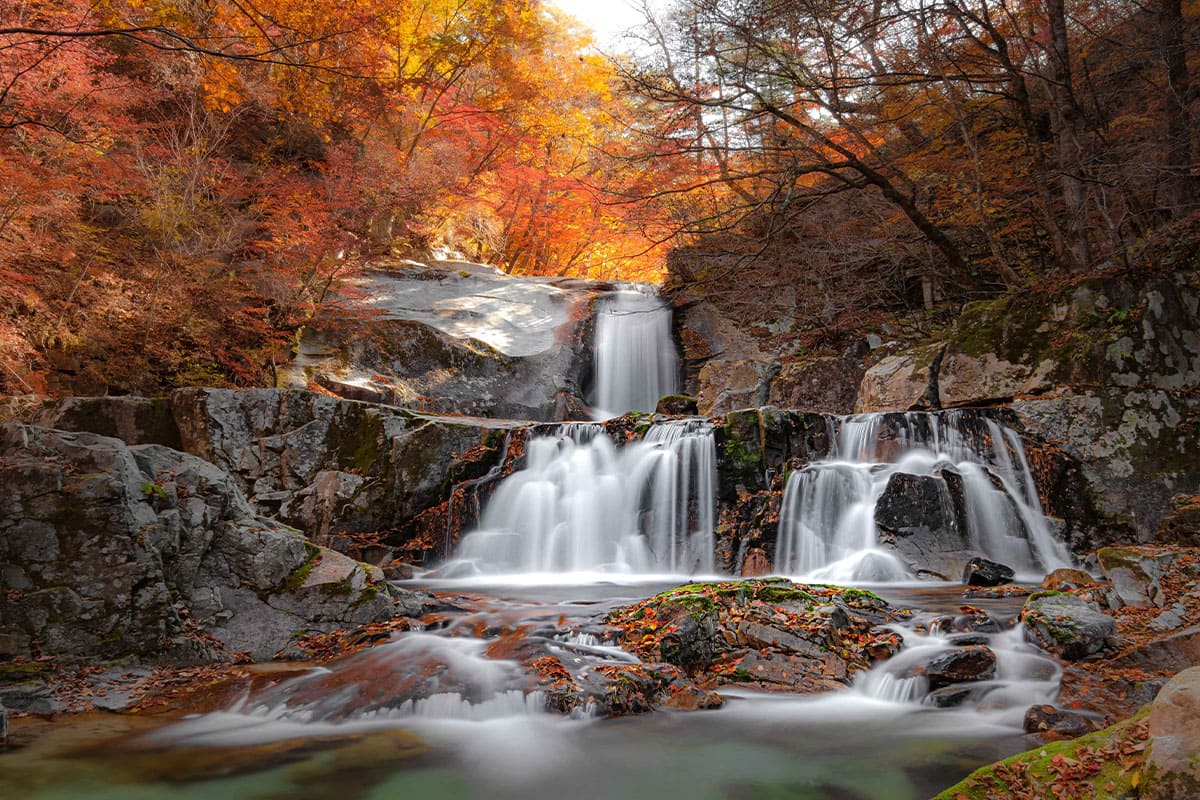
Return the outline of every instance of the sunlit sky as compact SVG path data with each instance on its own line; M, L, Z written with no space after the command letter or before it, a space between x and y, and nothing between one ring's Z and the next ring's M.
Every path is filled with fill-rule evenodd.
M640 1L630 2L626 0L553 0L554 4L595 31L597 44L603 49L620 48L620 34L629 28L638 26L643 20Z

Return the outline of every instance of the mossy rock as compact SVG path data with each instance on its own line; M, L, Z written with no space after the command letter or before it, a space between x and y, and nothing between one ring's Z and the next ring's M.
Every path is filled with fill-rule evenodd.
M938 794L933 800L999 800L1014 797L1084 797L1120 800L1136 798L1143 756L1138 745L1147 739L1148 704L1134 717L1110 727L1072 740L1049 743L977 770L962 781ZM1082 775L1069 781L1069 793L1058 795L1054 790L1068 784L1067 775ZM1091 771L1097 763L1100 769Z

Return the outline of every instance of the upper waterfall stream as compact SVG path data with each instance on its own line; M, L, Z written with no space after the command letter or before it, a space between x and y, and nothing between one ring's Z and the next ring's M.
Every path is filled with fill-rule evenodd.
M654 411L660 397L678 392L680 362L671 334L671 309L660 297L647 291L623 290L603 296L597 303L594 356L595 383L593 417L602 420L632 411Z

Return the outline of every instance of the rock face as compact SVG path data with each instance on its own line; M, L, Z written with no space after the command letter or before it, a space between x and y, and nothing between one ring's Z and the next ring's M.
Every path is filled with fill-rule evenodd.
M1200 730L1195 723L1200 717L1200 666L1180 672L1162 689L1152 705L1149 717L1149 741L1144 769L1144 783L1139 794L1140 800L1173 800L1200 795Z
M316 384L345 398L391 403L425 411L532 420L561 419L581 402L564 402L561 392L578 401L585 396L590 369L591 303L608 285L573 279L538 279L509 276L490 266L460 262L397 262L353 280L346 297L351 316L328 328L307 333L296 362L281 372L283 384L296 389Z
M227 471L258 514L271 516L300 529L317 542L326 543L338 532L392 532L398 543L413 542L416 554L445 552L450 524L421 517L450 499L454 483L481 478L503 460L506 440L519 424L460 417L438 417L387 406L351 401L306 391L271 389L253 390L186 389L175 392L169 399L113 398L69 399L46 410L37 420L42 424L101 433L120 432L130 444L153 443L174 445ZM124 428L122 421L139 414L161 421L154 426Z
M943 341L886 352L866 370L855 407L862 412L1011 404L1015 422L1032 441L1054 442L1056 451L1070 463L1037 476L1046 495L1048 513L1066 519L1068 539L1091 536L1096 544L1133 534L1149 542L1172 496L1194 494L1200 486L1200 463L1190 455L1200 450L1200 428L1193 422L1200 406L1194 390L1200 386L1200 294L1185 274L1145 281L1115 278L1091 279L1044 297L1012 296L969 304ZM1109 531L1095 539L1098 528Z
M385 619L405 609L420 610L418 597L398 594L370 568L307 542L299 532L257 516L235 483L224 471L198 458L158 445L129 446L117 439L86 433L71 433L12 423L0 427L0 478L7 489L0 498L0 595L3 599L0 639L10 655L46 654L70 660L134 658L162 662L200 662L247 650L254 659L270 658L301 633Z
M1108 640L1116 631L1116 624L1114 619L1101 611L1096 605L1070 594L1048 593L1037 593L1029 597L1021 613L1021 620L1026 628L1027 635L1041 647L1068 660L1079 660L1103 650L1107 645Z

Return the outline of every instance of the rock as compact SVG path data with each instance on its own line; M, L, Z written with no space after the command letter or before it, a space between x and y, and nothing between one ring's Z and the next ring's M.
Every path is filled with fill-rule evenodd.
M1171 498L1169 512L1161 518L1156 539L1159 543L1170 543L1191 546L1200 546L1200 494L1179 494Z
M1058 708L1052 705L1036 705L1030 707L1025 714L1023 723L1025 733L1052 734L1054 738L1074 738L1099 729L1101 723L1092 717L1080 713Z
M0 684L0 708L18 712L25 712L41 716L51 716L66 712L69 705L59 698L47 683L38 679L11 684Z
M720 416L734 411L765 406L769 396L769 386L775 370L768 363L758 360L713 360L704 364L699 373L696 392L698 412L706 416Z
M1167 671L1172 672L1181 671L1200 664L1200 626L1192 626L1169 636L1141 645L1120 655L1108 662L1115 669L1136 668L1149 672Z
M175 423L168 398L124 397L67 398L46 407L34 417L33 422L42 427L76 431L86 431L120 439L129 444L159 444L182 450L179 431Z
M1149 739L1139 800L1175 800L1200 796L1200 730L1196 723L1200 716L1200 668L1191 668L1181 672L1169 681L1154 700L1149 715Z
M696 398L687 395L673 394L660 398L656 407L656 413L671 416L694 416L698 414Z
M1106 547L1097 551L1097 559L1101 569L1112 584L1113 590L1122 604L1137 607L1154 606L1162 608L1166 599L1159 581L1179 555L1177 551L1162 548Z
M767 403L780 408L816 410L832 414L853 414L857 393L864 374L864 368L861 359L849 356L811 358L782 364L779 371L770 382Z
M880 543L897 553L914 573L927 572L939 575L960 574L969 560L978 555L977 551L969 549L966 538L967 522L964 515L960 483L948 481L941 475L928 476L897 473L891 476L876 505L874 519L880 531Z
M158 445L127 446L120 440L88 433L71 433L12 423L0 427L0 479L8 489L0 498L0 557L8 600L2 622L3 632L25 637L37 651L69 661L132 658L158 663L199 663L247 650L255 659L270 658L299 633L387 619L399 609L398 594L367 567L309 543L296 531L256 515L229 475L199 458Z
M1026 752L978 769L965 779L940 793L932 800L958 800L963 797L1028 798L1076 797L1103 798L1107 800L1136 800L1139 796L1137 784L1142 764L1141 749L1147 737L1145 716L1140 714L1110 727L1067 741L1042 744ZM1094 763L1098 753L1117 753L1129 755L1100 764L1101 769L1071 769L1068 773L1062 767L1065 758L1067 765Z
M926 410L940 407L936 392L938 371L943 351L942 343L935 343L884 357L866 370L863 376L855 405L855 413L891 411Z
M830 587L810 587L779 579L685 585L609 614L606 622L619 628L621 645L646 663L661 661L679 666L705 686L739 683L806 693L847 685L855 673L899 647L898 635L875 626L893 617L884 601L866 592Z
M962 582L966 585L995 587L1007 583L1015 577L1015 572L1008 566L980 557L971 560L964 569Z
M989 680L995 677L996 663L995 653L988 647L980 645L973 645L946 650L934 655L928 662L912 669L908 677L923 676L928 680L931 689L938 689L953 684Z
M385 269L369 271L349 282L356 295L346 302L367 316L352 325L336 324L324 329L307 329L299 358L281 372L281 385L302 389L313 382L350 399L396 404L431 412L472 414L513 419L550 420L582 403L583 386L590 367L591 303L608 285L584 281L561 282L550 279L511 276L486 265L445 261L432 263L384 262ZM572 399L557 396L565 389Z
M1081 570L1070 568L1061 568L1053 571L1044 577L1040 587L1047 590L1063 592L1096 584L1097 582L1092 576Z
M1117 632L1115 620L1103 612L1095 605L1072 595L1042 592L1030 595L1021 613L1021 620L1025 626L1027 636L1044 649L1068 660L1078 660L1099 652L1107 646L1109 638Z
M963 593L964 599L998 599L1014 597L1025 597L1032 593L1031 589L1023 586L1013 585L1002 585L1002 586L970 588Z
M1110 541L1131 536L1142 542L1151 540L1170 501L1182 489L1200 486L1200 463L1191 455L1200 450L1200 429L1185 422L1200 409L1200 397L1153 389L1097 388L1062 393L1055 397L1016 399L1010 406L1025 434L1047 442L1055 442L1055 449L1069 460L1068 472L1073 471L1074 494L1054 490L1045 496L1047 510L1093 538L1100 532Z
M752 548L747 553L741 566L740 575L747 578L768 575L773 571L772 565L765 553L761 548Z
M958 707L981 698L980 688L967 684L954 684L937 689L928 693L921 701L923 705L938 708L949 708Z

